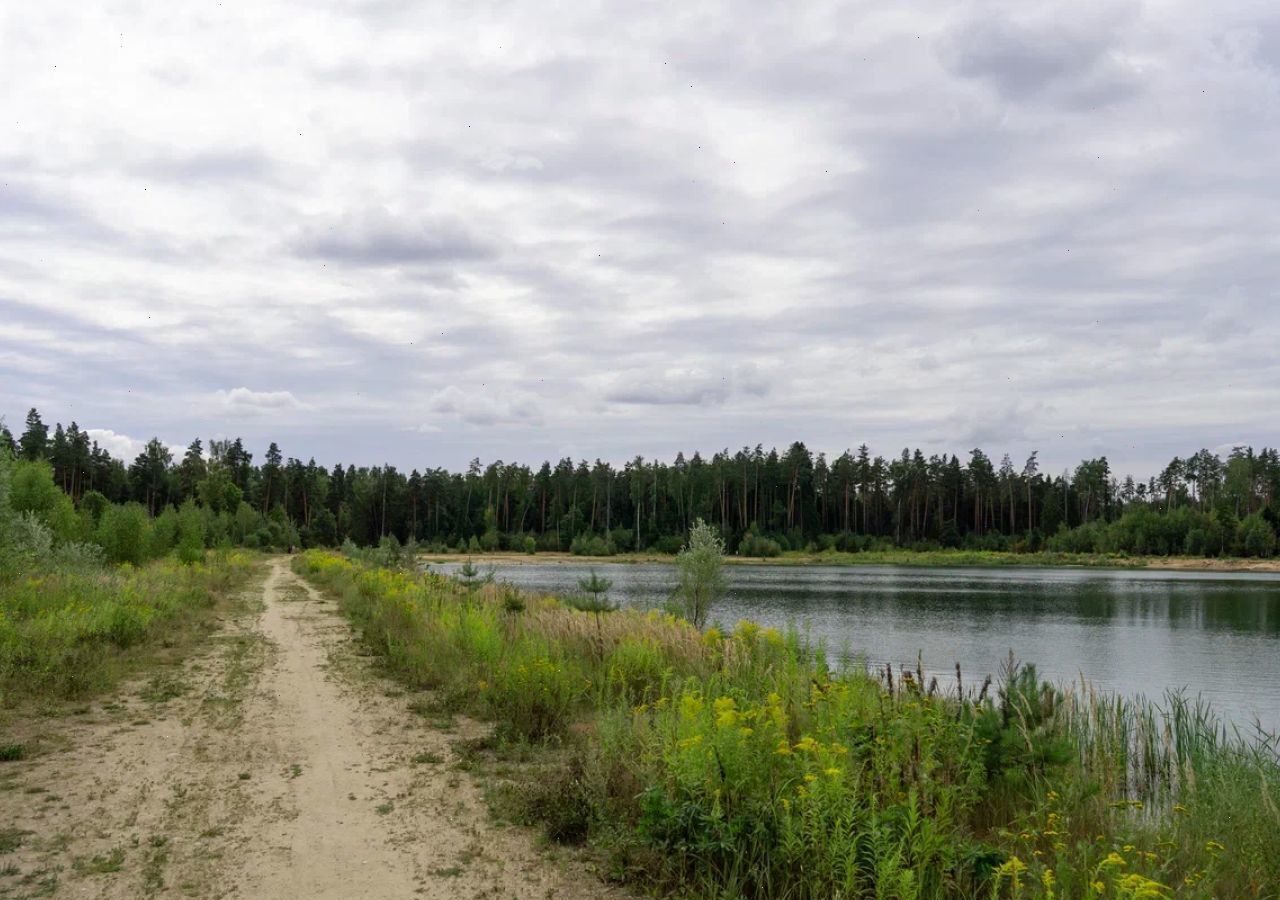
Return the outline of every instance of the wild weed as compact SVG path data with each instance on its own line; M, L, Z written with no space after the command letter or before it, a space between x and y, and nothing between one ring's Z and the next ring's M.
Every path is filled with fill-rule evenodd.
M299 572L335 593L368 642L414 684L436 687L445 704L494 718L501 741L561 748L554 772L541 765L521 793L525 816L543 822L555 840L590 842L608 857L610 872L654 887L697 896L747 898L1048 898L1273 897L1280 890L1280 761L1270 737L1227 734L1206 708L1173 694L1160 704L1047 685L1031 667L1009 661L999 682L946 692L915 671L872 673L858 667L837 671L803 635L742 623L730 634L698 630L663 613L582 611L550 597L525 597L516 615L509 587L461 585L437 576L380 570L314 550L294 560Z

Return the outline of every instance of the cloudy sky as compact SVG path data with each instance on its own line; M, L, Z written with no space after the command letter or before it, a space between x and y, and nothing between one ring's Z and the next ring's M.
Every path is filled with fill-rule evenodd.
M243 435L257 455L274 438L287 455L402 466L464 465L467 459L623 458L801 440L831 452L866 441L876 450L1039 451L1052 470L1099 452L1136 474L1202 446L1280 444L1280 8L1271 0L1107 2L553 3L234 0L181 2L44 0L0 9L0 410L13 428L35 404L49 421L75 419L118 453L154 434L177 446L195 437Z

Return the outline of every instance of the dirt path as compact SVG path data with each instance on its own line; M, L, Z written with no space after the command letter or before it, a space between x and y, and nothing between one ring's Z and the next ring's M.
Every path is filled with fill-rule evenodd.
M579 864L541 852L528 832L491 825L478 786L454 767L453 742L483 733L475 722L438 723L410 710L423 704L376 675L335 609L289 571L286 560L275 560L246 612L229 619L200 656L67 716L18 724L27 742L41 749L33 759L0 764L0 897L140 897L341 898L600 897L611 892Z

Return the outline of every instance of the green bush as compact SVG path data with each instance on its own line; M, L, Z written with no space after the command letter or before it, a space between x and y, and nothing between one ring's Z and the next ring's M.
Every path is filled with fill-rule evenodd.
M52 465L42 460L38 461L19 460L13 465L10 478L9 505L15 513L31 512L42 518L51 511L59 499L66 497L54 482Z
M1241 520L1238 530L1238 539L1241 555L1249 557L1270 557L1275 553L1277 540L1276 535L1270 524L1261 514L1255 513Z
M573 555L592 556L613 556L616 550L605 538L591 534L583 534L574 538L570 547L570 551Z
M778 542L766 537L761 536L753 532L748 532L743 538L739 544L737 552L739 556L766 558L777 557L782 554L782 549ZM835 549L835 542L833 537L830 548Z
M666 535L659 538L651 547L654 552L667 555L674 555L678 554L684 545L684 539L679 535Z
M130 563L139 567L146 559L151 522L145 508L136 503L111 506L105 511L99 524L96 541L104 550L107 560L114 563Z

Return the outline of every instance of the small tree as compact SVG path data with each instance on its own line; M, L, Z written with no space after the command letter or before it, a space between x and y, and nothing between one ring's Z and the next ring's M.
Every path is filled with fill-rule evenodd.
M492 568L483 574L474 564L469 557L459 568L453 578L471 593L494 580L494 572Z
M591 568L589 577L578 579L578 587L585 595L568 599L569 605L580 611L594 614L597 627L597 645L600 658L604 656L604 644L601 615L616 611L619 607L608 599L608 593L614 584L611 579L600 576Z
M679 612L698 629L704 628L712 609L723 597L727 589L723 568L725 545L716 530L699 518L694 522L686 545L677 556L678 582L674 596Z
M593 605L608 605L608 593L613 585L612 580L606 577L600 577L593 568L589 572L589 577L578 579L578 587L582 592L591 596Z

